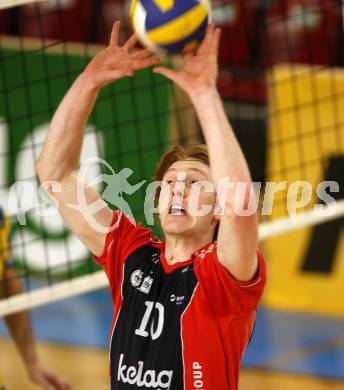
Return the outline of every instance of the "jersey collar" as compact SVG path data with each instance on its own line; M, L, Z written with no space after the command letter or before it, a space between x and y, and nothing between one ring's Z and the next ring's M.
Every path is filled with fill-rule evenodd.
M156 240L152 240L153 246L160 249L160 260L163 267L166 273L169 273L175 270L189 265L193 262L195 258L199 256L202 258L208 253L213 252L217 242L209 243L194 251L189 259L172 264L172 265L168 263L165 254L165 250L166 242L165 240L161 241Z

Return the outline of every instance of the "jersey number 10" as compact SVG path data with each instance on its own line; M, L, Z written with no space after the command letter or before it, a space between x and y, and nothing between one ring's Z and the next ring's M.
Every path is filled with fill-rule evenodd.
M162 332L164 323L164 307L161 303L157 302L145 301L146 310L144 314L139 328L135 330L135 334L144 337L150 336L154 341L159 338ZM153 317L149 331L147 331L147 326L153 310L156 310L158 314L158 320L156 325Z

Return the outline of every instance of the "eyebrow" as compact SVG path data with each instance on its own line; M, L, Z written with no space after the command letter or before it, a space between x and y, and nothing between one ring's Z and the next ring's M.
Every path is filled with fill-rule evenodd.
M207 174L203 171L201 169L195 168L189 168L183 171L180 172L188 172L192 171L200 173L207 177ZM175 168L171 168L167 170L165 174L167 174L169 172L173 171L177 171L177 169Z

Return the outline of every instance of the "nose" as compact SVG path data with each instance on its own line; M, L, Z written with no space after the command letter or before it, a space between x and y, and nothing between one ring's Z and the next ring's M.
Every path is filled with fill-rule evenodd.
M185 197L186 195L186 173L184 172L178 172L177 177L174 183L173 182L171 193L173 200L174 203L181 203Z
M185 190L185 182L183 181L176 181L173 186L172 189L172 195L175 196L179 196L183 197Z

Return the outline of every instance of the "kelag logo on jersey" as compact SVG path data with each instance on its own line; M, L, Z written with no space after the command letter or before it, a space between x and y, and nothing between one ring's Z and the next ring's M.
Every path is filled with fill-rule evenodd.
M171 384L173 374L173 370L163 370L157 373L156 370L148 369L144 371L144 361L138 361L137 366L128 366L123 363L124 358L124 354L121 354L119 362L117 378L118 382L128 383L140 387L158 389L169 389Z

